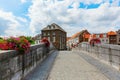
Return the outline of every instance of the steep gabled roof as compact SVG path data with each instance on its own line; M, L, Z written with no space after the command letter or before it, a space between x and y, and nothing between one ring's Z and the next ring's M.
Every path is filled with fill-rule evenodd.
M63 30L65 29L63 29L58 25L54 23L51 23L53 24L46 26L48 27L46 27L41 30L54 30L58 29L64 32L67 32Z
M78 37L81 32L78 32L76 33L73 35L72 35L71 39L73 39L77 37L77 35Z
M112 35L116 35L116 33L117 32L111 31L107 33L109 36Z
M83 35L83 33L87 31L89 33L87 30L83 30L79 32L78 32L71 37L71 39L73 39L79 36L79 35Z

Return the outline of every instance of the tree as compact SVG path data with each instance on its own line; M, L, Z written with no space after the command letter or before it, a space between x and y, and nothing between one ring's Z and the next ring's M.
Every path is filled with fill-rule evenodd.
M2 36L1 38L0 36L0 40L3 40Z
M30 36L20 36L20 38L24 38L27 39L30 44L35 44L35 40Z

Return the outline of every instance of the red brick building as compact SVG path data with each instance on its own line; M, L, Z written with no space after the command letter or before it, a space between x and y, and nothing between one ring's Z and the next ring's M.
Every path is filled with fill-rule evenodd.
M86 30L82 30L82 31L75 33L67 42L67 46L70 46L70 48L72 44L75 45L82 42L88 42L90 35L90 33Z
M111 31L107 33L109 38L109 44L117 44L117 36L116 32L112 31Z
M117 44L120 45L120 28L117 32Z
M66 31L65 31L58 25L54 23L50 25L49 25L43 29L41 30L42 36L43 39L44 37L48 38L49 41L52 42L56 49L61 50L65 50L66 48L66 33L67 35Z

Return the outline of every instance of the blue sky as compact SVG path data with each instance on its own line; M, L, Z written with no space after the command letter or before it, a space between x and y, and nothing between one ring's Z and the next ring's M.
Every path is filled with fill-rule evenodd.
M25 16L28 12L28 8L31 7L29 6L33 4L31 2L21 3L21 1L19 0L0 0L0 8L7 12L11 12L16 16L18 16L25 17Z
M9 36L24 35L28 35L33 36L40 33L40 30L45 27L49 24L56 23L59 25L68 32L68 36L70 36L79 31L84 30L82 29L87 29L92 33L106 32L112 30L116 30L120 29L120 0L0 0L0 36Z

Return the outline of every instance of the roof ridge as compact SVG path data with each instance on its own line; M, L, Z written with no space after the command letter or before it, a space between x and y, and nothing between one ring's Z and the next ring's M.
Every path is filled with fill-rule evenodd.
M61 30L66 32L64 29L57 24L55 23L50 24L52 25L56 25L60 30L61 28Z
M52 26L54 27L55 25L55 29L58 29L62 31L67 32L57 24L55 23L50 24L52 25L46 25L48 26L42 29L43 30L51 30L47 27Z

